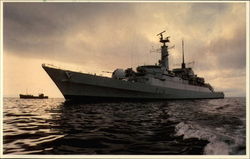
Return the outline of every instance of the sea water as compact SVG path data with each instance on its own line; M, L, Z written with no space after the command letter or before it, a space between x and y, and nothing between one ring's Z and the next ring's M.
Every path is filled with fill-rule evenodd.
M59 98L45 99L32 99L4 98L3 107L3 153L16 155L33 154L41 154L58 155L62 154L89 155L97 154L120 155L239 155L246 154L246 98L235 98L195 100L182 100L151 102L138 102L134 103L130 102L110 103L90 103L86 104L74 103L69 103L64 100Z

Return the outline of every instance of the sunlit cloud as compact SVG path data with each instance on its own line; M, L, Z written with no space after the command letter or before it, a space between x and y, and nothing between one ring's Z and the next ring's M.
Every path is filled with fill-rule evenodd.
M205 77L206 81L214 85L216 90L225 91L227 95L232 96L244 95L245 91L246 41L246 7L244 3L173 3L161 2L163 3L4 3L4 56L4 74L6 95L12 95L17 94L17 90L10 85L14 82L22 88L31 87L35 85L29 85L31 79L34 81L40 81L40 76L47 75L40 66L43 63L51 63L81 70L84 72L95 72L100 74L104 71L111 71L117 68L123 68L132 67L135 69L137 65L150 64L158 63L159 53L150 53L152 46L156 49L160 47L156 34L164 30L171 36L171 46L175 45L175 48L170 50L170 68L178 67L176 66L181 63L181 40L184 39L185 43L186 62L195 61L194 68L195 72L199 75ZM34 72L39 72L37 75L23 71L22 62L28 61L24 67L32 67ZM23 72L22 75L18 74L12 74L13 69L16 71ZM60 96L59 92L54 91L52 96ZM43 86L51 82L47 77ZM242 75L238 78L238 72ZM14 60L16 65L12 65ZM241 80L238 84L235 82Z

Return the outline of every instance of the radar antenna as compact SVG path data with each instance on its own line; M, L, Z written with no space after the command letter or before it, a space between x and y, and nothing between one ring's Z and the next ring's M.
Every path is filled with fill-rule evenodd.
M157 36L159 36L159 34L162 38L162 34L167 31L164 31L166 30L163 31L156 35Z
M169 40L170 36L169 36L164 39L163 38L163 33L166 32L165 30L163 31L156 35L156 36L160 36L160 42L163 43L164 47L165 45L165 43L170 42Z

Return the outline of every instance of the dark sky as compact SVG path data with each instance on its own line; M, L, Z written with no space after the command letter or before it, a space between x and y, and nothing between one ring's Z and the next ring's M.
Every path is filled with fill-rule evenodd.
M32 89L39 84L43 87L47 85L54 85L51 81L40 67L41 63L52 63L62 66L80 69L84 72L94 72L101 73L103 70L112 71L117 68L135 67L144 64L153 64L157 62L160 54L154 53L150 53L150 49L155 48L159 48L158 38L156 34L164 30L167 30L167 35L171 36L171 45L175 45L175 48L171 50L170 61L170 68L176 67L181 61L181 39L184 39L185 43L186 62L195 61L194 70L199 75L205 77L206 81L212 84L216 90L225 91L226 95L231 96L245 96L246 60L246 8L245 3L126 3L23 3L4 3L4 17L3 22L4 30L4 88L6 97L18 94L16 90L25 90L28 84ZM57 89L53 86L53 90L48 89L44 91L53 92L51 96L61 96ZM34 82L29 82L31 78Z

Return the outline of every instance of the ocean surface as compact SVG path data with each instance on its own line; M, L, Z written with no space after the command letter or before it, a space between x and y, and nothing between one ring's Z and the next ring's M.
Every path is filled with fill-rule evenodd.
M32 99L4 98L3 113L3 153L15 155L38 154L45 154L54 155L67 154L84 155L88 154L127 155L241 155L246 154L246 98L231 98L207 100L188 100L136 103L98 103L86 104L68 103L61 99Z

